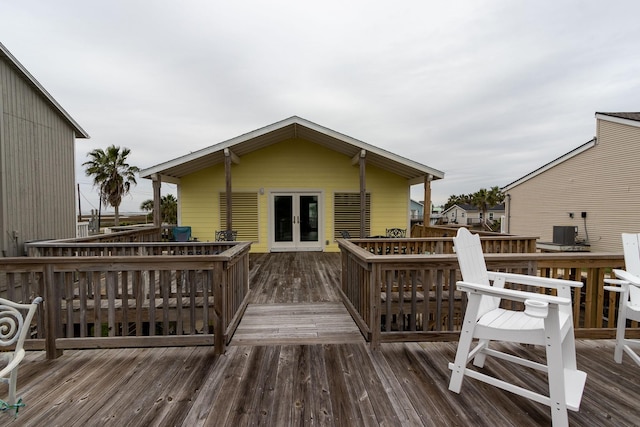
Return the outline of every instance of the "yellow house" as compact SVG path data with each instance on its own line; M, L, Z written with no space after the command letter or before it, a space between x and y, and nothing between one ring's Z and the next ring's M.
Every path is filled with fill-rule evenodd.
M178 223L192 228L192 235L200 241L216 241L216 231L237 230L237 240L252 241L252 252L299 251L337 251L336 239L346 230L352 237L384 235L387 228L410 228L410 186L423 183L427 204L430 199L430 181L444 178L443 172L383 150L298 117L294 116L268 126L141 171L139 176L152 180L154 185L154 203L159 207L161 182L178 184ZM156 214L154 220L158 225L161 218Z

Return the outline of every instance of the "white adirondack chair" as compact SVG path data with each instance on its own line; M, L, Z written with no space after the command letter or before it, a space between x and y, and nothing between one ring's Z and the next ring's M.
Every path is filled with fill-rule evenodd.
M618 286L605 286L604 288L610 291L620 292L618 308L618 314L616 338L616 344L614 354L614 358L617 363L622 363L623 351L627 353L639 366L640 364L640 357L632 348L632 346L640 346L640 340L634 339L626 339L625 335L627 320L640 321L640 234L635 234L623 233L622 236L625 264L625 270L620 270L614 269L613 272L618 279L605 279L605 283Z
M18 366L25 356L25 351L23 346L30 329L30 325L37 308L38 304L42 301L42 297L36 297L31 304L23 304L0 298L0 346L10 346L15 344L14 350L0 353L0 360L4 359L6 366L0 365L0 381L8 384L9 388L8 399L6 402L10 405L16 405L16 394L18 370Z
M454 245L463 279L457 283L457 289L467 292L468 301L454 363L449 364L452 374L448 388L455 393L460 392L464 376L468 376L551 407L552 421L554 426L568 426L568 409L578 411L586 379L586 373L578 370L576 364L571 298L571 287L581 288L582 282L508 273L488 272L478 235L472 235L466 228L461 228L454 239ZM483 368L487 356L547 372L549 387L549 396L510 383L467 366L471 358L476 367ZM490 348L491 341L503 341L541 345L546 347L546 365ZM511 283L557 289L557 296L504 288L505 283ZM501 299L525 303L523 311L508 310L500 307ZM477 344L472 348L472 343L477 339Z

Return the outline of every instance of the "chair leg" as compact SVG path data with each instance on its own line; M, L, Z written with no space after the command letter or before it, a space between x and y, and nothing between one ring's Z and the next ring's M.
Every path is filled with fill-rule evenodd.
M472 331L467 333L463 330L460 338L454 363L452 369L452 373L449 386L449 390L460 394L460 392L468 357L471 348L472 340Z
M468 302L467 309L465 314L454 363L448 366L452 369L452 373L449 386L449 390L458 393L460 392L466 366L468 361L468 357L473 339L473 333L475 328L477 315L481 296L477 294L470 294Z
M475 356L473 361L473 365L479 368L483 368L486 360L486 353L484 353L481 349ZM480 340L478 344L478 346L482 347L483 348L489 348L489 346L490 340Z
M563 341L560 335L560 328L557 307L555 311L550 309L545 322L546 350L546 358L548 369L548 374L549 392L552 423L553 427L568 426L568 416L565 389L565 368L564 363L566 362L575 364L575 352L572 354L563 354L563 348L575 348L573 333L572 328L568 331Z
M620 299L619 306L617 324L616 337L616 341L614 353L614 359L618 364L622 363L625 336L626 326L626 302L628 298L628 292L622 292L619 296Z
M9 389L8 401L6 402L10 405L14 405L16 402L17 376L18 378L18 368L17 366L11 371L10 375L8 387Z

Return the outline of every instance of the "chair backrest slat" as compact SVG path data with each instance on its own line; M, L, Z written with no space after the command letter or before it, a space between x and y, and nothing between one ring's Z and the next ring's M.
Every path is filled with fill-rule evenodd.
M640 243L639 245L640 234L622 233L623 248L625 261L625 270L634 275L640 276ZM640 289L635 286L630 286L629 292L631 304L634 305L640 305Z
M490 286L487 270L481 243L478 235L470 233L466 228L460 228L457 233L456 237L453 238L454 246L463 280L468 282ZM500 303L500 298L483 296L480 305L479 316L498 307Z

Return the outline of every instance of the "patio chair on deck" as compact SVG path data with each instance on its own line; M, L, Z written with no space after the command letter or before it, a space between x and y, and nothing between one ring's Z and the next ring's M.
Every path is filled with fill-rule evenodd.
M31 304L23 304L0 298L0 346L5 347L11 346L15 344L14 350L0 353L0 360L3 360L6 364L0 371L0 381L9 384L9 390L7 404L13 406L16 404L16 395L18 371L18 366L25 356L25 351L23 347L25 340L29 334L31 322L38 306L42 299L41 297L36 297Z
M578 411L586 379L586 372L577 370L571 300L571 287L580 288L581 282L509 273L487 272L479 236L473 235L465 228L461 228L453 240L463 280L457 283L457 289L467 292L468 300L454 364L448 364L452 371L449 390L459 393L465 375L533 400L551 407L552 423L557 426L568 426L568 409ZM546 372L548 379L548 396L497 378L466 365L473 359L473 365L482 369L487 356L514 363ZM546 350L546 365L490 348L491 341L543 345ZM505 283L513 283L533 287L555 288L558 296L504 288ZM508 310L500 307L501 299L514 301L524 307L523 311ZM474 339L479 340L472 350L472 343Z
M618 286L605 286L605 290L619 292L617 328L616 337L616 344L614 354L614 360L618 363L622 363L623 351L627 353L639 366L640 364L640 356L631 348L640 346L640 340L636 339L626 339L625 334L628 320L635 321L640 321L640 234L633 234L623 233L622 236L625 264L625 270L620 270L614 269L613 272L618 279L605 279L605 283Z
M396 228L389 228L391 229L386 229L386 237L391 238L405 238L406 236L406 229Z
M386 238L406 238L406 229L396 228L386 229ZM400 247L396 246L392 249L394 254L402 253L406 253L406 247ZM391 253L391 249L390 246L387 250L387 254Z
M191 231L191 227L189 226L175 226L177 227L173 227L172 231L173 237L173 241L180 242L187 242L192 240Z
M235 230L224 230L220 231L215 231L215 240L218 241L236 241L237 237L237 231Z

